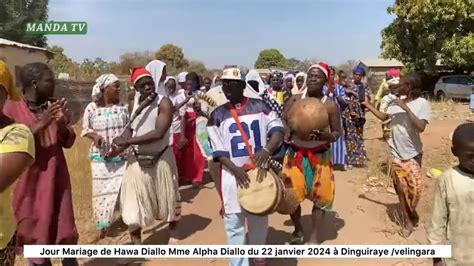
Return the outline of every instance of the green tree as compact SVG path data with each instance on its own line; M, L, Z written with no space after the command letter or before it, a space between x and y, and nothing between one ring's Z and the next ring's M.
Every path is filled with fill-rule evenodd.
M298 70L298 69L302 62L299 59L295 58L291 58L287 59L287 65L289 69L294 70Z
M202 62L198 61L193 61L193 60L189 62L189 67L186 68L186 71L189 72L195 72L199 75L203 77L206 76L208 76L210 73Z
M140 52L126 53L120 56L119 62L118 65L118 74L123 74L127 75L130 74L131 69L136 66L145 67L147 63L148 63L155 58L153 58L153 53L152 53L148 51L143 51L145 52Z
M455 68L472 68L473 64L472 60L474 52L473 38L474 18L474 5L472 0L432 0L428 1L412 0L396 0L394 4L387 9L389 14L395 15L395 19L389 26L382 30L382 42L381 46L383 50L382 57L387 58L394 58L403 62L408 69L434 71L437 60L441 60L445 64Z
M41 47L45 47L47 44L47 38L43 35L25 35L25 26L26 22L38 20L44 21L48 19L48 0L2 0L0 3L0 38L3 38L14 41L28 44Z
M76 69L77 67L75 63L69 58L64 54L64 50L61 46L57 46L55 45L51 47L48 47L48 51L49 50L54 53L53 58L48 61L48 64L55 74L56 76L60 73L68 73L71 75L75 74Z
M189 64L188 60L185 59L184 54L181 48L173 44L165 44L156 52L155 57L155 58L164 62L167 64L168 71L172 72L176 72L174 71L180 69L187 67Z
M261 51L257 60L255 63L255 68L270 68L274 67L281 68L287 68L288 66L288 60L281 54L279 50L275 49L268 49Z

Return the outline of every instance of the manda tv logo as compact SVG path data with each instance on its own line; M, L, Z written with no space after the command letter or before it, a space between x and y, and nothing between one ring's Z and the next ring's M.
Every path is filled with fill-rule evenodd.
M87 22L56 22L52 21L48 22L42 21L36 21L34 22L29 22L25 24L25 33L31 35L40 35L63 34L87 34Z

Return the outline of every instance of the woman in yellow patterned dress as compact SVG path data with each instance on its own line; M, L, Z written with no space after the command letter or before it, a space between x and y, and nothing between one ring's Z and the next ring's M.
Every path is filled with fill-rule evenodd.
M15 180L34 162L35 151L34 140L32 133L25 125L15 123L3 114L3 106L8 97L11 100L19 100L20 97L13 85L11 75L4 62L0 60L0 163L2 171L0 171L0 266L9 266L14 265L15 257L15 237L16 223L11 204L11 196L13 189Z
M288 146L283 163L282 175L287 189L293 189L299 202L303 202L307 198L314 202L312 213L312 230L309 242L314 244L319 243L318 234L318 228L324 223L324 215L326 211L331 209L334 200L335 188L335 184L332 159L330 148L330 143L335 142L339 137L341 128L340 125L340 117L337 105L323 94L323 87L328 79L329 71L327 64L323 63L319 63L310 67L307 76L307 89L303 94L292 96L286 105L282 119L286 124L287 118L287 114L293 103L306 97L312 97L321 99L329 114L329 119L330 131L322 132L313 132L311 137L313 141L306 142L296 141L296 139L287 138ZM302 244L304 241L302 224L301 223L301 206L299 206L295 212L290 215L295 228L290 244Z

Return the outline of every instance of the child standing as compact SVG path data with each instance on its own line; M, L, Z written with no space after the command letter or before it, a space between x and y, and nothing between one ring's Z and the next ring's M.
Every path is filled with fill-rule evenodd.
M449 243L452 247L452 258L448 259L444 262L438 258L434 258L434 265L474 265L474 160L474 123L467 123L459 126L455 129L452 138L452 152L459 160L458 166L444 172L438 181L434 197L433 211L431 221L431 225L428 231L428 237L431 244L440 244Z

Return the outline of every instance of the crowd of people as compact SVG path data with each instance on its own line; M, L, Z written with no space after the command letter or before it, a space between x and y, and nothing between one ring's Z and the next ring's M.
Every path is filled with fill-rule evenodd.
M171 235L170 242L178 242L181 211L180 184L191 184L194 189L199 189L203 182L204 171L207 167L216 185L222 204L220 211L223 219L228 245L265 244L268 230L268 214L256 215L242 208L238 196L238 188L249 185L248 170L263 168L270 158L284 165L279 175L287 190L293 191L298 204L307 199L313 202L311 237L305 241L301 220L302 209L299 205L290 216L295 229L288 244L320 244L319 232L323 230L325 215L332 208L336 189L335 169L349 170L353 167L364 167L367 159L364 143L364 128L366 112L371 112L380 120L389 153L390 171L403 217L401 234L407 238L418 225L419 217L416 210L422 191L422 174L421 167L423 148L420 136L430 122L430 104L421 95L421 79L415 72L401 77L399 71L391 69L375 97L364 81L365 70L358 66L350 73L335 69L322 62L311 66L307 72L272 72L269 76L244 68L226 68L220 76L202 78L194 72L182 72L176 77L168 76L165 62L154 60L144 67L134 67L129 80L135 92L132 104L120 102L120 82L113 73L99 76L92 90L92 101L85 109L80 136L91 140L89 158L92 171L92 206L99 239L106 237L111 224L120 216L127 226L133 244L141 244L142 229L158 220L168 222ZM13 265L16 253L26 244L77 244L78 236L73 211L70 178L63 150L74 146L76 134L70 122L66 100L54 98L54 75L47 65L40 63L26 64L21 71L22 92L15 90L11 75L4 62L0 61L0 230L0 265ZM453 152L459 159L459 166L449 170L439 179L429 236L431 243L453 242L453 263L474 263L473 252L472 194L474 182L474 123L467 123L458 127L452 136ZM305 98L318 98L328 115L328 129L312 131L308 141L299 140L289 128L289 110ZM197 137L197 122L205 118L208 137L205 141L211 146L212 154L208 155L202 150L203 143ZM29 258L30 265L52 265L47 258ZM249 259L232 257L229 265L250 265ZM64 259L62 265L77 265L76 259ZM253 265L266 265L265 259L253 259Z

